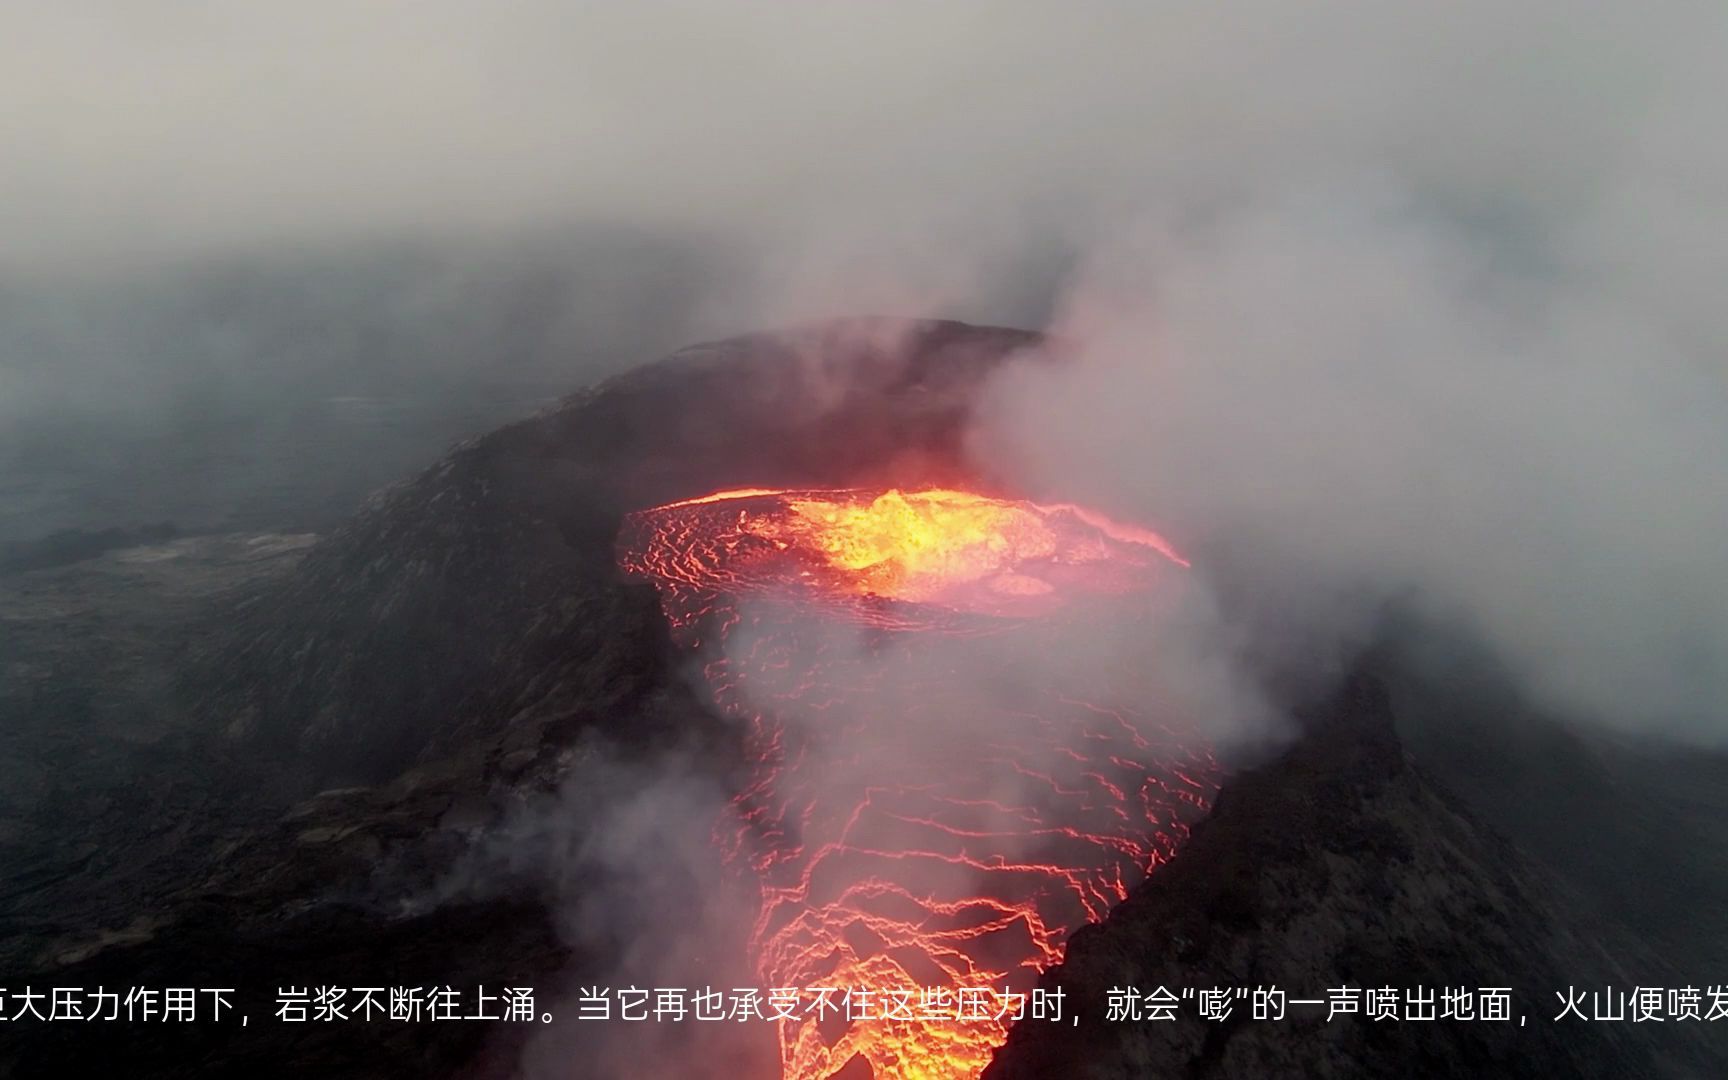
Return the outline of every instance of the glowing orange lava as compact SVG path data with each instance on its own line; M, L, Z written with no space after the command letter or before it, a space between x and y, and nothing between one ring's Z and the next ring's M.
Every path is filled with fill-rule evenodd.
M928 1008L933 996L984 987L1024 993L1060 955L1069 929L1104 915L1143 874L1172 855L1216 787L1214 761L1153 709L1092 695L1098 672L1067 680L1062 659L1105 616L1132 619L1135 601L1185 564L1159 536L1070 505L1043 505L958 491L782 491L746 488L631 514L619 540L622 567L656 583L678 642L700 656L717 707L746 723L753 770L720 836L735 864L754 873L763 899L750 944L761 986L862 992L873 1017L835 1025L809 1017L778 1020L783 1080L824 1080L861 1058L877 1080L956 1080L978 1076L1007 1032L1006 1017L939 1018Z

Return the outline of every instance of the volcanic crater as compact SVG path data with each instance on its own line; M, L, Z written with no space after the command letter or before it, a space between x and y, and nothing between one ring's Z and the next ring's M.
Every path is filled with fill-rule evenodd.
M1291 708L1301 735L1289 753L1228 780L1193 725L1152 696L1069 693L1123 673L1078 668L1070 682L1042 680L1084 622L1143 619L1147 602L1187 572L1182 553L1140 524L994 489L964 450L969 413L986 378L1003 363L1048 363L1037 334L946 322L855 319L698 345L573 396L546 412L462 444L428 470L376 495L345 527L246 576L186 622L176 686L182 725L112 783L117 797L75 824L97 842L75 863L55 862L71 825L44 821L37 890L7 898L9 966L20 985L234 985L239 1008L267 1017L277 987L349 978L458 985L537 984L545 994L620 971L631 913L614 939L572 938L559 910L571 897L526 871L440 894L437 885L530 801L566 807L576 834L603 821L615 791L599 779L558 803L602 745L609 761L649 770L672 745L723 783L732 798L714 822L714 875L742 875L760 900L745 940L715 943L772 985L1065 987L1088 1019L1077 1025L781 1024L765 1036L769 1073L791 1078L1369 1074L1359 1062L1431 1060L1491 1071L1538 1059L1550 1075L1640 1074L1687 1052L1621 1028L1385 1027L1315 1023L1105 1027L1093 1015L1108 984L1199 977L1317 989L1372 977L1435 985L1497 977L1536 996L1587 977L1632 984L1637 947L1577 915L1548 879L1406 762L1371 658ZM0 1065L17 1074L125 1059L133 1075L513 1075L533 1032L502 1025L255 1025L245 1028L25 1027L0 1046ZM733 1070L732 1062L674 1048L669 1075ZM617 1075L579 1051L560 1058L563 1075Z

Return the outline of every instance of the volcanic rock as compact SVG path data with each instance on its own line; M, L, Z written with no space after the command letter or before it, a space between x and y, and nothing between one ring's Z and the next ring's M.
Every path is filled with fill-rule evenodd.
M1043 987L1060 991L1077 1025L1029 1021L1015 1025L984 1079L1273 1076L1718 1076L1720 1047L1706 1047L1700 1023L1596 1021L1592 994L1680 984L1650 952L1616 928L1584 915L1585 904L1430 781L1408 760L1395 732L1386 692L1377 678L1360 671L1329 701L1309 711L1306 735L1284 757L1230 779L1178 858L1150 878L1103 922L1074 933L1062 964L1045 975ZM1419 1019L1406 1018L1412 996L1466 987L1471 994L1493 986L1510 991L1509 1020ZM1146 994L1164 987L1181 1000L1174 1019L1110 1019L1113 992L1121 1015L1127 987ZM1251 991L1276 988L1290 999L1331 1001L1335 989L1353 988L1357 1012L1333 1014L1328 1006L1295 1006L1255 1019ZM1201 1018L1198 990L1244 989L1221 1019ZM1362 990L1395 988L1396 1018L1370 1019ZM1586 1017L1557 1020L1569 991L1581 993Z
M581 393L541 415L468 442L423 474L376 497L349 525L319 545L234 634L217 662L226 683L215 704L234 739L291 756L309 770L308 786L376 782L463 745L527 723L580 714L578 724L617 714L666 681L663 627L652 586L620 582L613 547L623 513L729 486L840 486L872 480L911 482L954 470L972 391L996 362L1037 339L1029 333L951 323L860 319L698 345Z

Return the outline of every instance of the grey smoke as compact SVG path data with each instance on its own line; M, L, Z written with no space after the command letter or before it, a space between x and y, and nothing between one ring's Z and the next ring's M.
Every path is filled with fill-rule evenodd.
M404 911L419 911L449 902L529 890L547 896L560 938L570 948L581 977L540 988L545 1007L558 1021L528 1033L514 1075L550 1080L621 1076L641 1072L702 1078L761 1074L775 1065L772 1034L765 1024L620 1020L619 991L643 992L651 1016L661 988L677 989L683 998L709 987L723 991L757 985L742 950L756 912L756 883L724 862L714 840L715 830L731 827L730 796L693 749L672 744L647 755L625 753L597 736L573 746L558 789L521 793L498 823L471 832L461 852L431 884L403 900Z
M1019 366L998 382L977 439L982 454L1015 480L1147 516L1167 515L1201 545L1220 544L1290 590L1319 634L1358 634L1389 597L1478 631L1508 659L1540 701L1591 721L1719 744L1728 740L1720 703L1728 686L1728 399L1720 365L1638 297L1599 279L1529 274L1487 258L1458 227L1424 217L1411 203L1331 183L1320 198L1310 193L1230 208L1205 222L1158 229L1097 259L1060 321L1069 355L1059 366Z

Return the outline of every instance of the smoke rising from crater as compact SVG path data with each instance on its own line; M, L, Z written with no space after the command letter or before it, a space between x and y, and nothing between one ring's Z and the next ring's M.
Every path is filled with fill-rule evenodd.
M1541 702L1588 720L1720 744L1728 739L1719 704L1728 681L1728 552L1720 538L1728 513L1728 401L1721 363L1638 296L1577 266L1537 277L1496 263L1453 229L1385 191L1332 187L1232 209L1202 222L1152 228L1096 258L1057 323L1068 358L1057 366L1019 365L997 381L975 441L980 454L1015 480L1173 523L1248 578L1285 590L1286 616L1318 635L1365 636L1380 604L1390 600L1486 636Z

